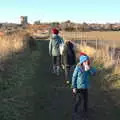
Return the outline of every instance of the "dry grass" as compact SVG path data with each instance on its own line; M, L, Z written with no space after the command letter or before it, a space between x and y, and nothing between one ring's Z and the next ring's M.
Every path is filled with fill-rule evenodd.
M113 74L120 74L120 65L116 65L114 69Z
M120 38L120 31L116 31L102 32L97 31L87 32L66 32L64 31L60 34L62 34L62 37L63 35L65 39L73 39L77 40L75 39L85 38L87 40L92 40L96 38L99 38L103 40L118 40L119 42Z
M9 66L8 68L9 65L5 62L10 60L13 59L15 54L21 52L25 50L25 48L28 48L28 41L29 35L25 32L16 32L18 33L14 33L10 35L8 35L0 36L0 71L4 71L5 72L7 67L8 70Z
M114 78L113 76L117 77L116 76L116 75L120 77L119 75L120 73L120 65L115 63L117 63L117 60L113 60L109 54L108 53L108 47L103 48L101 49L97 49L97 50L92 47L88 46L84 44L85 45L79 45L78 44L77 49L78 54L80 51L87 53L92 59L93 57L93 63L95 63L99 66L100 65L102 65L102 70L107 70L112 69L110 70L111 72L105 75L104 76L104 72L103 71L103 76L106 77L106 75L108 76L112 76L114 80ZM120 88L120 79L118 78L116 79L115 77L115 80L111 85L110 87L116 89L116 88ZM103 77L102 79L104 79ZM107 81L109 81L108 79ZM111 80L111 77L110 78Z
M120 65L116 65L113 71L113 75L114 74L118 75L119 78L116 80L112 86L112 88L117 89L119 89L120 87Z
M89 41L95 41L93 42L98 41L96 42L101 43L105 45L107 42L107 45L116 47L120 47L120 30L119 32L117 31L101 32L97 31L87 32L67 32L63 31L62 30L61 35L65 40L75 40L75 41L77 40L82 41L80 40L84 41L84 40L89 43Z
M78 45L77 48L77 52L81 52L80 51L87 53L87 55L88 55L94 59L94 61L98 61L96 62L103 64L105 68L106 68L114 64L114 62L109 54L108 55L109 50L109 46L103 47L105 48L97 49L96 49L92 47L85 45L87 44L81 44L83 45Z
M24 49L25 45L25 39L27 35L25 32L20 32L18 33L17 33L10 35L1 36L0 39L0 57L2 58L12 53L22 51L20 50Z

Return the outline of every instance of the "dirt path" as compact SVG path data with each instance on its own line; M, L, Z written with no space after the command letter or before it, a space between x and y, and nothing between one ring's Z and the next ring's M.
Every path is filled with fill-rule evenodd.
M50 73L49 66L50 68L51 59L48 54L48 41L41 41L43 40L37 42L38 44L38 51L32 54L38 54L34 56L37 57L36 63L34 63L36 67L36 70L34 76L32 76L30 80L26 82L26 85L31 87L33 89L31 90L32 94L27 98L29 105L30 112L26 114L26 120L71 120L72 118L72 100L71 89L69 88L65 88L63 83L64 79L62 74L60 77L54 76L54 75ZM120 106L115 106L115 104L110 98L107 93L101 90L100 87L99 83L100 79L101 78L97 77L92 81L92 88L90 89L89 96L89 120L120 120Z
M72 102L71 95L71 90L63 87L63 83L64 79L63 79L62 75L59 77L52 74L51 74L49 69L50 67L51 59L48 54L48 41L38 41L38 48L40 56L40 57L36 64L38 64L35 75L34 76L29 82L30 86L31 84L33 89L34 95L30 97L32 98L28 100L32 107L32 114L26 119L33 120L64 120L71 119L71 106Z

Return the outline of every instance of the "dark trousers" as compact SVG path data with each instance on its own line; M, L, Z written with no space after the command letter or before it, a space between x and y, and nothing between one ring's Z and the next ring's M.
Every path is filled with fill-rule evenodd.
M70 70L71 66L65 65L65 79L66 81L70 81Z
M83 110L83 112L87 112L88 110L88 89L77 89L77 93L75 94L73 94L73 108L74 112L77 112L79 107L80 105ZM81 104L82 103L84 104ZM81 106L82 105L84 106Z
M65 80L70 82L70 84L72 80L72 76L74 69L74 65L66 65L64 66L65 68Z
M59 56L52 56L52 64L56 66L60 66L61 64L61 55Z

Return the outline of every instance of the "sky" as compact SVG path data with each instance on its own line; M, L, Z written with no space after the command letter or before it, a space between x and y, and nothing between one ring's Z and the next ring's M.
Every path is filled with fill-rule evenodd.
M31 24L32 23L37 20L39 20L42 22L51 22L55 21L62 22L68 20L79 23L85 22L92 23L106 23L120 22L120 0L0 0L0 22L5 22L20 23L20 16L28 16L28 20Z

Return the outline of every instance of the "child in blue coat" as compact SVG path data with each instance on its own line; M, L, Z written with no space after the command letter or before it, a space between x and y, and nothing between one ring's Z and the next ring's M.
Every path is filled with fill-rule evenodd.
M81 101L83 101L83 112L86 113L87 113L88 109L88 94L89 82L89 78L91 75L95 75L96 71L95 68L91 67L89 63L89 57L86 55L81 55L80 57L80 61L76 67L73 74L72 81L72 85L73 93L75 98L74 105L74 112L76 113L78 110L79 104L80 106Z

